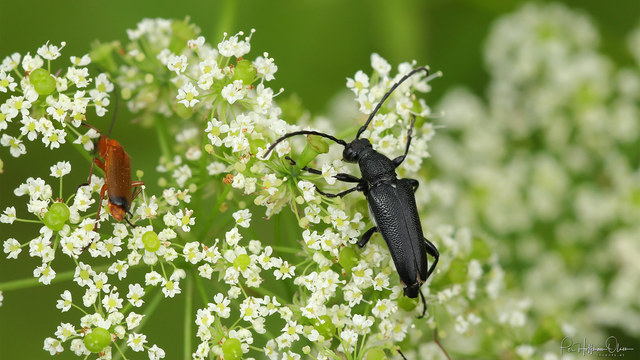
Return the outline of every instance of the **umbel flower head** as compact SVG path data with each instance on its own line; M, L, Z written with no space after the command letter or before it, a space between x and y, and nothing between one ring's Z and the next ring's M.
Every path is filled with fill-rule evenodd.
M65 143L70 132L76 138L73 142L82 143L89 151L93 145L90 141L90 137L95 137L95 133L89 134L84 138L80 136L79 128L87 113L87 108L94 107L96 116L104 116L110 103L110 95L114 87L107 74L103 73L93 77L89 74L88 66L92 60L86 55L81 57L71 56L65 65L60 65L63 47L67 44L63 42L59 46L48 43L38 48L35 54L28 53L24 55L17 53L5 57L0 65L0 92L5 93L0 99L4 99L0 105L0 144L8 148L12 157L19 157L27 152L27 143L39 140L48 148L54 149Z
M316 119L293 125L300 120L275 101L284 90L274 91L268 85L279 69L267 52L251 58L251 33L225 34L222 42L211 46L187 20L146 19L128 32L129 42L96 44L89 55L74 59L62 78L47 72L44 82L56 82L45 97L33 83L33 74L54 59L61 48L48 46L36 56L14 54L3 61L2 89L23 93L4 102L2 122L9 125L21 116L38 120L26 121L26 133L6 140L11 152L24 150L21 135L32 141L48 132L62 131L76 139L65 143L65 136L49 137L47 147L76 143L91 151L97 132L92 129L83 134L76 129L86 120L86 107L93 103L98 115L104 115L109 93L117 87L129 109L159 136L158 193L150 194L145 187L132 203L126 219L136 226L116 222L107 210L96 215L97 206L108 207L114 199L100 196L102 186L114 179L92 175L89 186L63 188L63 180L72 170L84 172L91 165L52 160L52 184L41 178L29 178L14 191L28 201L5 208L0 220L4 223L33 222L33 239L2 239L7 258L16 259L28 246L30 256L43 260L32 272L41 284L72 279L57 301L57 309L79 316L60 324L53 336L46 339L43 348L52 354L68 350L82 358L129 358L127 351L145 352L150 359L175 357L152 343L154 329L142 329L161 303L184 297L185 339L199 339L190 351L194 359L282 358L351 359L392 356L397 349L430 357L443 351L431 329L440 328L442 338L454 331L483 343L496 336L476 329L487 317L495 333L502 334L526 323L527 302L514 295L501 295L505 285L503 270L485 240L464 229L435 225L425 233L450 260L423 287L429 307L427 318L416 321L417 301L403 296L401 284L384 241L377 234L363 250L355 246L364 229L372 226L363 196L339 199L323 197L315 188L337 193L346 187L334 176L352 170L340 160L340 148L313 137L283 141L267 156L266 148L285 133L302 129L326 130L329 126ZM427 182L418 171L429 154L428 145L435 133L427 103L417 94L430 92L430 81L442 74L415 76L398 88L384 104L362 136L370 139L375 149L391 157L403 154L409 125L416 118L411 150L398 173ZM396 70L378 54L371 55L372 73L358 71L346 84L354 94L353 115L344 121L346 134L353 134L391 86L417 66L413 63L401 63ZM108 72L92 79L84 65L96 63ZM272 240L264 227L279 221L287 221ZM54 268L64 261L75 270L57 273ZM504 336L504 347L527 346ZM302 170L306 165L319 169L318 174ZM81 89L95 85L94 95ZM20 84L8 78L22 74ZM431 344L425 350L417 347L424 342ZM467 352L480 351L470 345ZM138 181L145 175L136 171ZM418 198L420 209L425 199Z

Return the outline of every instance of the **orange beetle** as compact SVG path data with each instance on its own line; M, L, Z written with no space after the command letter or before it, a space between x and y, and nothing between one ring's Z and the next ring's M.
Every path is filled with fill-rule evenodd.
M130 158L123 148L116 140L108 138L107 136L101 135L97 144L98 154L99 158L95 157L92 163L89 178L89 182L95 164L105 172L105 182L100 191L100 200L96 218L97 221L100 215L102 203L105 196L105 191L108 195L108 203L109 211L116 221L122 221L123 219L132 225L125 216L129 211L132 202L142 190L141 188L135 189L145 184L141 181L131 181L131 171Z
M105 191L108 195L108 203L109 211L115 220L120 221L124 219L129 225L135 226L125 217L127 213L131 215L129 211L132 202L142 190L141 186L145 183L141 181L131 181L131 171L130 158L122 146L115 140L110 138L99 130L91 125L84 123L82 124L97 131L101 135L97 143L97 147L98 157L93 158L87 183L81 185L78 187L89 185L90 183L94 165L96 165L104 171L105 175L105 182L100 191L100 199L96 219L99 220L103 200L105 196ZM110 134L115 120L115 111L109 131Z

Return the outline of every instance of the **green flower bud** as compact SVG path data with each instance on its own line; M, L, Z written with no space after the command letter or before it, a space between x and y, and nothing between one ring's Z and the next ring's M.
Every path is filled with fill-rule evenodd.
M85 336L83 340L85 346L90 352L95 353L99 353L110 344L111 340L111 335L108 330L103 328L97 327L91 330L93 331Z
M354 247L346 246L341 249L339 253L338 259L338 263L341 265L344 270L350 272L352 268L356 266L359 260L359 256L353 248Z
M232 80L242 80L243 84L247 85L251 84L254 80L256 75L256 71L251 61L245 59L241 59L243 60L238 61L234 69L234 74Z
M251 261L249 255L245 254L239 254L241 255L237 256L233 263L233 266L237 269L243 271L247 269Z
M158 250L159 249L161 244L157 234L153 231L148 231L142 235L142 241L146 250L150 252L154 252Z
M66 204L60 202L56 202L51 205L48 212L44 216L44 222L47 227L54 231L60 231L64 226L70 215L70 211Z
M54 77L50 75L49 71L43 68L39 68L32 71L29 76L30 81L39 95L48 95L52 93L56 88L56 81Z
M322 335L326 339L331 339L335 333L336 328L331 319L328 315L324 315L319 317L319 319L313 319L313 325L320 335Z
M240 340L233 338L229 338L223 343L222 347L224 360L237 360L242 358L242 353L241 344Z

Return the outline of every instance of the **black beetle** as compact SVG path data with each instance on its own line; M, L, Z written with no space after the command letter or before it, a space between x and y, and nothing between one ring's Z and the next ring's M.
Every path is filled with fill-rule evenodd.
M384 102L399 85L418 72L423 71L428 75L430 71L425 66L414 69L395 83L376 106L365 123L358 131L354 140L348 143L331 135L314 131L298 131L285 134L274 142L265 153L266 157L278 143L290 137L303 134L322 136L344 146L343 157L345 162L358 163L363 178L358 178L350 174L340 173L334 176L337 180L358 184L352 188L337 194L329 194L316 189L321 194L328 197L341 197L354 191L362 191L367 198L370 215L375 226L367 230L358 242L360 248L364 247L376 231L381 233L389 249L404 289L404 295L414 299L420 294L423 305L423 317L426 311L426 302L420 288L433 272L439 260L439 252L433 243L424 238L414 194L420 183L414 179L398 179L395 169L403 162L409 151L415 118L414 116L409 130L404 154L393 160L374 150L370 141L360 137ZM303 170L316 174L321 174L320 170L304 167ZM427 253L436 259L429 268ZM296 164L291 158L287 158L292 164Z

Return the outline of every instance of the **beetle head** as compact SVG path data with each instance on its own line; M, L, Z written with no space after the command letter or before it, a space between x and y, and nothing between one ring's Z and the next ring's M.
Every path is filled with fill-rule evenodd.
M365 138L362 139L356 139L346 145L343 153L343 157L346 162L356 163L365 151L367 149L373 148L369 140Z
M420 291L420 288L421 284L420 283L416 283L409 286L404 287L404 295L410 298L417 298Z

